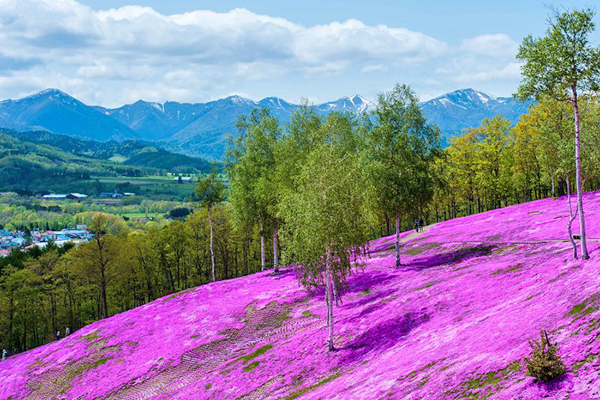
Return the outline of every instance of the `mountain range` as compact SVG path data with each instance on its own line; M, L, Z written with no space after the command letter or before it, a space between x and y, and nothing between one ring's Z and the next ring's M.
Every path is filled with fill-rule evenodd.
M103 141L139 140L157 142L161 147L178 152L203 156L210 159L220 159L224 153L229 135L235 135L235 122L240 115L249 114L254 108L267 108L284 123L289 121L292 113L300 106L275 97L268 97L257 102L237 95L205 103L153 102L140 101L117 108L108 108L87 105L58 89L48 89L17 100L0 101L0 127L22 131L44 130L57 133ZM520 103L511 98L496 97L471 89L464 89L455 91L422 103L422 109L429 120L441 128L446 143L449 136L469 127L478 126L483 119L502 114L514 124L526 110L529 104ZM360 96L356 95L312 106L321 115L336 111L369 112L375 108L375 104Z

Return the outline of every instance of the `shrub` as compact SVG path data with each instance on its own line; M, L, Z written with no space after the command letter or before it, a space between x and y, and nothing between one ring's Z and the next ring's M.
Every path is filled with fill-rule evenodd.
M531 358L526 358L525 360L527 367L526 374L535 378L540 381L545 382L549 381L564 374L565 372L565 367L560 357L557 355L558 349L557 345L550 342L546 331L540 331L540 341L531 340L530 343L532 350Z
M171 218L182 219L186 217L190 214L190 210L188 208L182 207L178 207L180 208L175 208L169 211L169 215Z

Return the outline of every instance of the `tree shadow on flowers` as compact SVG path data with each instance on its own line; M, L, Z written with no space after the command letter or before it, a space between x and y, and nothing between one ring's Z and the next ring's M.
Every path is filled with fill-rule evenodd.
M347 278L347 286L343 293L350 293L373 290L376 286L380 285L394 278L394 276L388 273L377 271L369 272L358 270Z
M414 312L388 319L371 328L358 336L342 348L345 354L341 359L342 363L350 363L359 361L371 352L382 351L395 345L408 335L412 330L429 320L430 316L423 310L419 312Z
M545 382L536 381L535 383L540 390L547 392L549 396L553 392L572 388L573 382L569 375L565 373L562 375L549 381Z
M415 271L419 271L439 266L453 264L471 259L490 255L497 246L491 245L476 245L445 253L430 256L417 259L402 267L404 270Z

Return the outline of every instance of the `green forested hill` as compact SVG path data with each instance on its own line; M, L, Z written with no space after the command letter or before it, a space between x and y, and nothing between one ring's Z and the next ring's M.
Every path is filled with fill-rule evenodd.
M201 172L208 172L210 169L210 163L203 159L191 157L162 150L154 149L149 149L138 152L127 159L123 164L130 165L143 166L163 169L167 169L171 172L187 172L190 170L197 170Z
M0 191L51 191L66 188L70 190L76 190L71 186L74 181L86 180L93 176L126 176L133 177L156 173L156 169L144 167L124 165L104 160L72 154L55 147L44 144L38 144L0 132Z
M15 191L27 194L51 192L81 192L91 194L114 189L113 185L103 184L94 177L120 177L129 178L161 175L167 172L182 173L206 173L210 168L209 162L201 159L168 152L138 141L112 142L99 142L46 132L18 132L7 130L0 132L0 191Z
M6 130L5 133L18 139L36 144L42 144L51 146L73 155L83 156L105 160L117 161L129 165L157 168L171 172L208 172L210 168L210 163L202 158L192 157L166 151L149 142L133 140L100 142L88 139L84 139L43 131L21 132Z

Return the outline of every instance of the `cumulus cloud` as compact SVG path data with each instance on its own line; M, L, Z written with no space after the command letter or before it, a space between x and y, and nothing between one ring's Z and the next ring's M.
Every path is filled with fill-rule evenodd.
M151 91L157 97L189 91L191 82L199 88L226 86L244 80L262 80L278 74L292 73L309 74L335 74L349 70L362 71L383 70L391 66L415 66L431 60L449 51L445 43L422 33L383 25L369 26L356 19L314 26L304 26L281 18L257 14L242 8L223 13L201 10L174 15L164 15L148 7L132 6L96 11L73 0L0 0L0 72L4 79L0 83L13 79L17 82L29 81L28 87L40 82L39 89L58 83L88 82L90 87L128 82L129 86L141 88L154 84L158 87L178 86L163 92ZM36 71L46 78L34 77Z
M319 95L323 101L335 96L322 93L330 88L356 93L360 89L348 86L357 81L371 91L377 91L399 80L436 92L449 85L517 79L518 67L514 59L518 45L506 34L489 34L467 39L454 46L421 32L384 25L368 25L357 19L307 26L274 16L263 15L241 8L225 12L199 10L173 15L164 15L149 7L131 6L97 11L74 0L0 0L0 98L16 97L49 87L57 87L87 102L114 107L141 98L148 100L206 101L234 92L250 92L264 86L263 95L282 95L274 90L284 87L298 97Z
M519 44L505 34L486 34L462 41L461 49L469 53L497 58L514 58L517 53Z
M464 40L448 59L445 63L434 69L434 74L438 77L438 81L442 78L461 86L472 86L480 84L491 83L501 84L510 91L520 79L520 66L515 57L518 51L518 43L505 34L486 34Z

